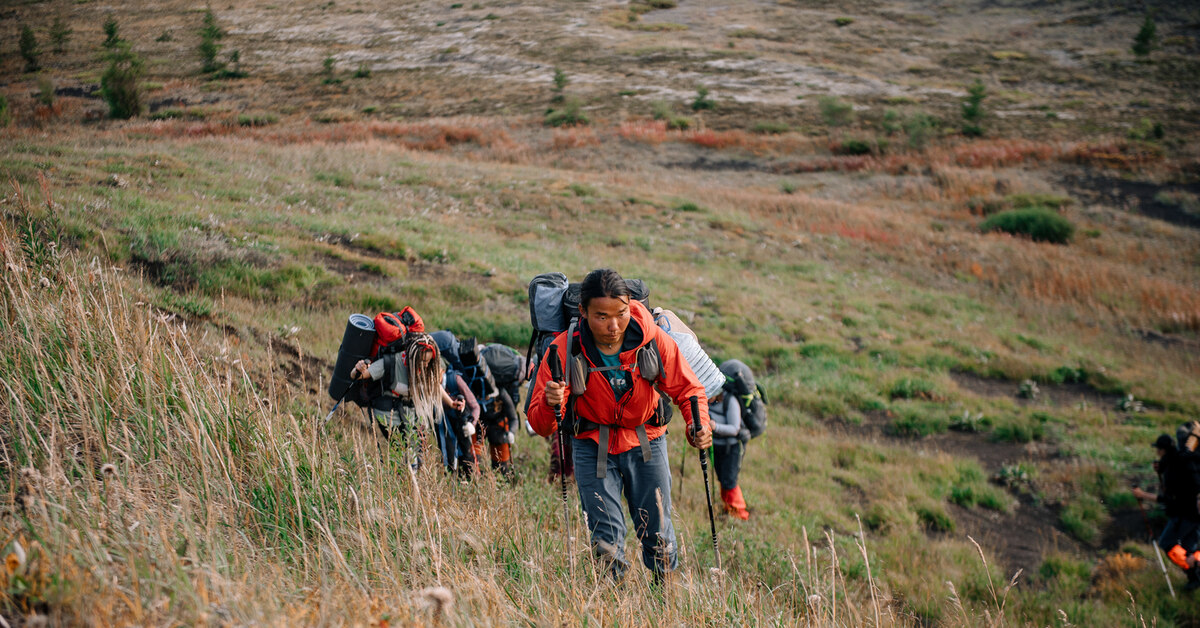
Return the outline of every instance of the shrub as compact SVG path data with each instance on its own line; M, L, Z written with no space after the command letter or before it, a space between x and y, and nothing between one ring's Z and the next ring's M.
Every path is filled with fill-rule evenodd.
M963 415L955 416L950 422L949 429L961 432L976 433L984 431L991 426L991 420L986 417L981 413L972 413L968 410L964 410Z
M1155 48L1156 40L1156 25L1151 15L1147 14L1138 32L1135 36L1131 51L1138 56L1146 56Z
M983 136L983 129L981 125L984 115L982 103L986 96L986 88L981 81L977 80L968 87L968 94L962 105L962 115L964 122L962 129L964 135L972 137Z
M881 128L888 136L893 135L902 129L902 119L901 115L897 110L889 108L885 110L881 122Z
M1045 207L1057 210L1073 204L1074 200L1070 197L1059 196L1051 194L1014 194L1004 198L1013 208L1018 209L1033 207Z
M897 436L911 438L920 438L945 432L948 428L949 421L943 416L932 414L915 409L905 409L899 417L895 418L889 427L890 432Z
M937 532L952 532L955 528L954 520L939 506L925 505L916 507L915 512L919 521L923 526L932 531Z
M30 26L24 25L22 29L18 44L20 53L26 64L25 69L26 72L34 72L40 69L40 65L38 59L41 53L33 30Z
M1102 503L1095 496L1088 494L1083 494L1067 504L1060 514L1060 523L1065 531L1075 538L1085 543L1092 543L1098 539L1102 524L1107 520L1107 514Z
M277 122L278 118L275 114L269 113L248 113L246 114L240 114L237 119L240 126L258 127L262 126L266 126Z
M1043 438L1045 430L1042 422L1034 419L1022 419L997 426L992 433L992 440L998 442L1028 443Z
M132 50L128 43L121 41L108 54L109 65L101 77L101 94L108 104L110 117L117 119L127 119L141 114L141 104L138 80L142 74L144 67L142 59Z
M834 148L833 153L841 155L865 155L872 153L872 144L864 140L854 139L849 139L842 142Z
M122 40L119 35L119 29L118 24L114 16L110 14L105 18L102 27L106 37L102 45L106 49L111 51L115 49Z
M849 25L853 23L855 19L848 17L839 17L834 19L834 24L838 27L844 27Z
M903 128L907 136L908 147L918 150L923 149L934 134L937 126L937 121L932 115L921 112L911 116L903 122Z
M38 92L38 100L43 106L50 107L53 105L55 97L55 89L52 80L46 76L40 76L37 82Z
M1033 208L1019 209L1000 212L989 217L982 223L981 228L983 232L1000 231L1014 235L1026 236L1035 241L1062 244L1069 242L1073 235L1074 227L1068 220L1055 212L1044 208L1037 207Z
M224 79L237 79L246 77L248 74L242 70L240 63L240 50L232 50L229 55L227 64L222 64L222 69L216 72L214 77Z
M220 50L218 41L224 37L224 33L217 24L215 15L210 8L204 14L200 35L201 40L198 49L201 59L203 73L212 73L220 70L225 66L217 60Z
M11 115L9 109L9 105L7 97L2 93L0 93L0 127L7 127L12 121Z
M934 398L934 388L933 384L925 380L918 378L903 378L893 383L888 392L891 399L912 399L917 398L926 399L930 399Z
M549 110L546 114L544 120L544 125L553 127L585 125L590 123L590 119L582 111L582 103L577 99L571 98L566 100L562 109L554 110Z
M556 67L552 79L553 85L552 90L555 94L550 101L556 103L563 102L564 98L564 90L569 81L565 72Z
M818 106L821 116L827 126L843 126L852 122L854 118L854 114L852 105L833 96L823 96L818 99Z
M715 109L716 105L715 101L708 97L710 91L704 86L702 85L697 87L697 91L696 96L692 102L691 107L693 111L710 110Z
M789 125L783 122L761 121L754 124L751 130L755 133L768 134L780 134L789 132L791 129Z
M337 78L335 72L335 68L336 60L331 56L324 59L322 63L322 72L321 74L323 78L322 83L329 85L337 84L341 83L341 79Z
M49 38L53 46L54 53L63 53L73 31L61 17L56 17L49 30Z
M689 202L684 202L676 206L676 211L687 212L692 213L701 211L701 208L696 203L688 201Z
M353 78L362 79L369 78L371 74L371 69L365 65L367 64L360 64L353 74Z

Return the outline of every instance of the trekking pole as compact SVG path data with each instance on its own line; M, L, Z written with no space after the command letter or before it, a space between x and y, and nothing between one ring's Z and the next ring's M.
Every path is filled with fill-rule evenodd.
M700 462L705 486L705 492L713 546L717 564L717 570L721 571L721 558L718 545L711 495L711 491L708 473L708 460L707 449L699 449ZM700 415L697 395L689 398L691 405L693 438L697 436L700 426Z
M566 480L566 455L562 403L554 405L554 410L559 451L559 465L561 496L564 518L564 545L570 558L571 579L574 580L574 555L570 547L568 502ZM561 360L557 348L551 346L547 358L552 380L560 384L563 380L563 370Z
M1148 533L1149 539L1151 544L1154 548L1157 561L1163 574L1172 598L1176 597L1175 593L1161 554L1161 550L1156 541L1151 527L1148 518L1145 507L1141 499L1137 499L1138 506Z

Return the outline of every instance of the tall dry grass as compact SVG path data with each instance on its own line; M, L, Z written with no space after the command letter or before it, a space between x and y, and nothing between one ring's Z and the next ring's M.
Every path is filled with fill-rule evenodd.
M780 547L779 561L790 561L790 579L768 586L751 573L712 573L706 534L680 525L681 570L665 590L652 589L640 567L617 586L588 568L571 571L570 564L591 565L575 505L565 548L556 490L536 482L504 487L490 478L465 486L443 476L435 462L412 474L398 449L376 441L346 416L326 431L311 398L300 397L225 342L142 303L136 284L115 270L56 251L42 258L29 255L38 244L0 222L3 381L0 528L7 566L0 574L0 610L13 624L38 616L55 625L273 624L278 625L448 624L453 625L565 624L670 625L892 625L905 623L878 582L853 580L842 573L833 537Z

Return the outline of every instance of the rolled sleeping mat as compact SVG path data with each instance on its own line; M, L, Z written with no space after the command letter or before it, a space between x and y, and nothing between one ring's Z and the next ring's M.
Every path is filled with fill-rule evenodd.
M675 340L685 359L689 363L700 382L705 388L706 397L710 399L720 392L726 381L725 376L702 348L695 334L674 312L659 307L653 310L653 314L656 324Z
M721 391L726 381L725 376L702 348L694 336L684 333L668 331L668 335L676 342L682 355L692 369L700 383L704 386L706 397L710 399Z
M375 329L373 320L367 316L358 313L350 315L340 347L328 390L328 394L335 400L340 401L348 391L353 381L351 375L354 367L360 360L368 359L372 351L375 338Z

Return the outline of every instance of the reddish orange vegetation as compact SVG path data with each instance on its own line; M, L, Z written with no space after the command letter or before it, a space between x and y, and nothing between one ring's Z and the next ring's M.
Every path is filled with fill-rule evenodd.
M358 142L377 139L388 140L414 150L439 151L458 144L471 143L486 147L501 146L513 143L506 130L488 125L473 126L456 123L434 123L355 122L327 124L312 123L294 127L270 127L256 128L242 127L231 123L211 121L185 124L163 121L125 127L126 132L174 138L189 138L238 135L263 141L286 144Z
M760 144L759 140L740 130L716 131L706 129L683 131L682 137L684 141L708 148L717 149L732 147L744 147L748 148Z
M1145 143L1139 143L1119 140L1103 142L1085 143L1074 146L1069 152L1067 156L1069 160L1081 163L1125 170L1132 170L1142 165L1162 161L1164 157L1161 147Z
M595 132L592 128L576 126L554 132L552 144L555 149L568 149L599 145L600 141Z
M654 144L663 143L667 138L667 125L665 121L649 120L642 120L625 121L617 129L617 134L624 139Z

